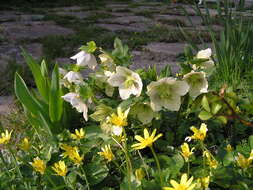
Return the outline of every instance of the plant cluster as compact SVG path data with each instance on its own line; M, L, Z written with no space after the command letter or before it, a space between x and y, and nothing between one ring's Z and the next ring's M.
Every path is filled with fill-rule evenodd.
M111 190L115 189L130 190L152 190L156 189L171 190L196 190L219 189L244 190L253 188L252 176L253 148L252 124L250 115L253 111L252 104L235 93L227 86L223 86L218 92L208 88L208 80L215 72L216 66L215 57L210 48L199 51L194 55L189 48L185 49L186 60L181 65L181 72L173 76L168 65L158 73L155 68L131 70L132 57L127 46L122 44L119 39L115 39L114 49L110 52L98 47L93 40L80 48L80 52L70 58L77 62L60 69L57 64L50 75L44 60L39 65L29 54L23 53L27 63L32 72L37 89L28 89L24 81L17 72L15 76L15 92L24 109L27 119L31 124L30 132L23 135L18 145L13 146L15 131L4 130L0 137L0 144L4 145L0 153L1 162L0 189L96 189ZM87 69L94 70L87 78L83 77L82 72Z

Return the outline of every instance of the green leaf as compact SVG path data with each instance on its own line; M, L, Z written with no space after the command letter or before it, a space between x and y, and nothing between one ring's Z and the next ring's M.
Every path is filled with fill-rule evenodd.
M52 73L52 78L50 91L49 102L49 115L52 122L56 122L60 121L61 117L62 117L63 109L63 99L61 98L62 92L61 94L61 89L59 80L59 74L58 65L55 65L54 69Z
M213 114L217 114L220 110L222 107L222 105L218 103L214 103L210 106L212 107L212 112Z
M42 107L38 101L36 99L30 92L27 87L25 83L21 77L17 72L15 75L14 87L16 96L19 100L32 114L37 115L38 115L39 112L42 111Z
M251 135L250 137L249 135L248 141L250 148L253 149L253 135Z
M210 108L208 100L206 96L204 95L202 99L201 104L206 111L209 112L211 111Z
M212 114L208 112L203 110L203 111L200 112L198 116L201 120L206 120L210 119L213 115Z
M224 124L228 123L227 122L227 118L224 116L218 116L217 119Z
M23 50L22 51L22 55L24 56L25 60L29 67L32 72L35 82L39 92L46 102L48 102L49 98L49 88L48 79L42 75L46 73L46 71L44 66L43 65L45 63L42 63L42 64L41 68L32 57L33 56L31 56ZM43 74L42 73L43 71Z
M234 157L232 152L228 152L225 156L223 160L224 167L225 166L227 166L234 162Z
M88 45L85 45L80 48L79 49L84 51L88 53L94 53L96 51L97 47L95 42L93 41L91 41L86 44Z

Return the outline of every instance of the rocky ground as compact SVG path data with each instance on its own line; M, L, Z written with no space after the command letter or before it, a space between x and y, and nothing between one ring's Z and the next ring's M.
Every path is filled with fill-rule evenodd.
M0 11L0 67L2 82L5 80L5 70L6 66L11 64L20 65L25 64L21 54L21 47L38 59L45 58L51 63L56 61L60 63L71 63L69 57L75 53L82 43L93 40L103 47L111 49L113 40L117 36L129 45L132 51L134 62L133 68L146 68L151 65L156 65L158 69L168 64L172 67L173 72L177 72L179 68L177 63L186 44L186 40L180 31L179 26L185 31L188 31L194 40L199 43L197 36L201 36L206 43L205 47L210 47L210 39L207 33L202 19L190 5L178 4L169 4L149 2L133 3L121 3L109 2L102 6L93 7L83 6L77 6L53 8L36 8L23 12L18 10L12 11ZM0 99L0 114L8 112L10 105L13 100L12 96L2 96ZM214 22L212 26L219 32L222 28L218 22ZM209 13L214 20L217 13L215 9L209 9ZM0 95L4 94L5 87L0 88ZM200 8L201 12L205 15L205 8ZM13 88L11 86L6 88ZM185 16L186 12L188 16Z

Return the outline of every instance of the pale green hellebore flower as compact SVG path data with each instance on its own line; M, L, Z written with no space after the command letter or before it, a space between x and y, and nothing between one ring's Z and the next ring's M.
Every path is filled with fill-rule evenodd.
M61 97L65 100L65 101L70 103L79 113L83 113L83 117L85 120L86 122L88 119L88 108L87 106L77 93L69 92L71 93L68 93Z
M178 81L174 78L170 77L168 78L163 78L155 82L151 82L147 87L147 94L149 95L151 102L151 106L154 111L160 111L163 107L169 110L174 111L178 111L180 107L181 103L181 96L185 95L188 91L189 89L189 85L184 81Z
M136 96L140 96L142 89L143 86L142 81L139 75L136 73L132 71L127 68L121 66L117 66L116 69L116 73L110 76L108 80L108 82L111 86L115 87L119 87L119 91L120 97L124 100L129 98L131 94L135 95Z
M191 72L185 75L184 74L183 80L188 83L188 84L190 87L189 91L189 95L194 98L195 98L199 95L203 93L207 93L208 91L208 83L204 72Z
M94 70L97 65L97 62L95 56L93 54L87 53L85 51L81 51L75 55L71 57L70 58L74 60L76 60L77 63L75 63L79 66L88 66L90 69Z
M201 50L197 53L196 58L199 59L208 59L208 61L206 61L202 63L201 62L200 68L203 69L208 69L213 67L214 65L214 63L212 59L211 60L212 50L209 48L208 48L204 50ZM197 68L197 66L195 65L193 65L193 69L196 70Z

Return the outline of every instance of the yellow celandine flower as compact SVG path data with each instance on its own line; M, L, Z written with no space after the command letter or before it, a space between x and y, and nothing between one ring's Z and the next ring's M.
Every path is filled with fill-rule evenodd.
M154 129L151 135L149 133L147 129L145 127L144 132L144 138L138 135L135 136L135 139L141 143L137 143L133 145L132 144L132 148L139 150L137 149L143 149L147 147L151 147L156 140L162 136L162 134L157 134L159 135L155 136L156 134L156 129Z
M237 165L243 169L247 169L251 164L253 160L253 151L252 149L249 157L250 158L245 158L242 154L238 153L238 157L236 157L236 159Z
M42 175L44 174L46 167L46 166L45 162L38 157L37 157L35 158L34 158L32 163L30 163L34 169L34 170L38 172Z
M123 112L122 113L121 107L118 107L117 110L117 114L113 113L112 115L107 118L107 124L108 122L111 126L112 124L112 130L113 134L118 136L122 134L123 128L123 127L128 125L127 120L127 118L130 108L129 108Z
M193 190L196 185L196 183L193 183L192 185L193 178L192 176L189 180L187 174L183 174L181 177L180 183L179 183L174 180L170 180L170 184L174 187L163 187L163 190Z
M226 147L226 151L229 152L233 151L233 148L229 143Z
M4 132L1 133L0 144L8 144L11 138L12 130L9 134L8 130L5 130L5 134Z
M73 133L71 134L71 138L76 140L80 140L84 138L85 138L85 130L84 132L83 128L79 129L81 130L75 129L75 133Z
M57 175L61 176L65 176L67 172L67 168L64 161L60 161L56 163L55 163L53 167L52 165L52 169L56 172Z
M197 182L199 185L201 187L205 189L207 189L209 185L210 181L210 176L208 176L206 177L199 178L198 177Z
M28 138L24 138L21 143L20 146L21 149L25 151L28 151L30 147L30 144Z
M121 107L118 107L117 110L117 114L113 113L110 117L110 119L109 119L112 124L118 126L123 127L128 125L127 120L128 113L130 109L128 109L124 112L122 112Z
M99 154L99 155L103 157L105 158L103 159L105 159L109 162L110 162L114 159L114 155L111 149L110 145L104 145L106 146L101 148L102 151L97 153Z
M62 148L65 152L63 154L64 159L65 157L69 157L71 161L72 161L76 164L78 165L81 164L82 160L83 162L84 156L80 156L79 153L78 147L73 147L65 144L61 144L61 150Z
M143 169L141 168L137 169L135 171L135 176L138 181L140 181L145 177L145 173Z
M203 157L204 155L207 159L207 164L212 168L216 169L218 167L218 163L211 154L210 152L206 151L203 152Z
M187 143L183 143L185 144L181 145L181 153L187 163L189 159L189 157L193 154L193 150L196 148L192 148L190 151L189 145Z
M195 133L191 136L186 138L186 140L190 140L193 139L197 140L204 141L204 140L206 136L207 130L208 132L207 125L203 123L202 123L199 130L198 128L197 130L197 128L193 126L189 129Z

